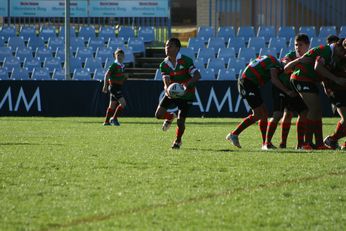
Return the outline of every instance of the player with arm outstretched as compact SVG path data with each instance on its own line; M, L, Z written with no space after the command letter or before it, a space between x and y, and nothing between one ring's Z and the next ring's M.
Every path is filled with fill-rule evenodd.
M180 53L181 44L178 38L171 38L166 42L165 47L166 58L164 60L160 65L160 70L162 74L165 94L158 106L155 115L157 119L165 119L161 130L167 131L170 127L174 119L177 117L176 139L174 141L172 145L172 149L179 149L182 144L182 139L185 129L185 123L188 112L195 98L195 86L197 82L201 77L199 72L194 65L192 59ZM171 83L178 83L183 85L185 89L185 95L176 98L172 98L169 93L168 88ZM178 106L178 114L167 112L167 109L174 106Z

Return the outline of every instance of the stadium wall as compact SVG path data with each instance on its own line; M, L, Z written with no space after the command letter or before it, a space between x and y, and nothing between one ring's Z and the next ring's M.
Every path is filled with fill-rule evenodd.
M109 96L100 92L104 83L97 81L66 81L1 81L0 88L0 116L103 116L108 104ZM196 97L190 115L194 117L245 117L249 112L249 106L239 97L236 81L202 81L197 84ZM153 117L160 99L163 95L163 85L161 81L152 81L132 80L125 83L124 88L124 95L127 101L127 107L124 111L123 116L136 117ZM262 90L263 97L269 110L272 110L271 104L272 102L271 87L268 83ZM322 103L324 106L324 116L332 116L330 105L325 96L321 94Z

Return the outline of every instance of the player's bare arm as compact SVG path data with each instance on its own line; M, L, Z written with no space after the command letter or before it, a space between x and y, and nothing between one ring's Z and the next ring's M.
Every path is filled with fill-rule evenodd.
M314 70L321 75L326 78L330 80L331 80L339 85L344 86L346 86L346 79L342 78L339 78L330 72L323 64L324 63L323 59L317 59L314 66Z
M296 93L293 91L284 86L281 81L280 81L278 77L279 71L278 69L274 68L273 68L270 70L271 74L271 82L282 91L286 93L288 96L292 97L296 96Z
M104 80L104 84L103 87L102 92L107 93L108 91L109 80L110 74L109 69L105 74Z

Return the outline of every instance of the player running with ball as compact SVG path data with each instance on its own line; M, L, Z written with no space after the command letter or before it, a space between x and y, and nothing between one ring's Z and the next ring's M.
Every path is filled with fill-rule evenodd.
M177 116L176 138L172 145L172 149L179 149L182 144L182 139L185 129L185 121L189 110L195 98L195 87L196 83L201 77L199 72L194 65L192 59L180 53L181 44L178 38L170 38L165 45L165 51L166 57L160 65L160 69L164 85L165 94L158 106L155 115L157 119L165 119L161 130L167 131L170 127L175 117ZM179 83L183 85L185 89L185 94L178 98L173 98L169 95L168 88L171 83ZM173 106L178 106L178 114L167 112L167 109Z

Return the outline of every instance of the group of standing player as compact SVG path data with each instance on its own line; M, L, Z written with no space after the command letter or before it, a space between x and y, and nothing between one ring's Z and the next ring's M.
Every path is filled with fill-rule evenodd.
M322 150L324 149L337 148L337 140L346 135L346 131L344 121L346 99L345 95L342 91L346 89L346 79L341 77L345 75L345 67L346 41L343 39L338 39L330 44L322 45L308 49L310 45L308 36L300 34L295 37L295 52L290 52L280 61L269 55L265 55L257 58L249 63L243 72L238 82L239 92L244 99L246 99L252 110L252 114L247 117L238 125L236 129L230 132L226 137L232 144L240 148L239 135L244 129L258 121L263 140L262 147L264 150L277 148L270 142L278 122L284 113L282 124L282 140L280 144L280 148L285 148L288 133L291 122L292 112L298 113L297 126L297 149L303 149L308 150L317 149ZM333 135L327 137L323 142L322 121L322 112L319 94L319 85L322 81L325 83L326 91L332 102L336 106L341 118ZM259 87L270 81L273 83L273 91L274 111L272 120L267 123L267 111L262 100ZM315 136L315 142L312 141Z
M309 49L310 41L306 34L298 34L295 38L295 50L288 53L280 60L270 55L263 55L251 61L244 70L238 81L238 89L240 94L247 102L252 110L252 114L243 119L234 130L229 133L226 137L232 144L240 148L239 136L241 132L254 123L258 122L262 137L262 149L267 150L276 148L271 141L280 120L282 130L280 148L285 148L293 114L297 113L298 117L296 122L297 132L297 149L334 149L338 147L338 140L346 135L345 115L346 111L346 78L339 78L346 76L345 67L346 41L335 36L329 37L327 44ZM172 149L178 149L182 144L182 137L184 133L186 117L195 97L195 84L201 77L191 58L179 53L181 45L178 38L170 38L165 45L165 51L166 57L160 65L164 87L165 94L159 104L155 113L156 118L164 120L162 130L167 131L176 117L177 119L176 138L172 145ZM122 85L126 79L123 66L124 52L118 49L115 53L115 61L106 73L104 83L103 92L110 91L110 102L106 114L104 125L120 125L116 118L125 106L126 102L122 94ZM318 86L322 81L326 93L341 118L334 133L323 140L322 127L322 112ZM268 122L268 113L260 93L260 87L268 82L272 82L273 106L273 116ZM171 83L179 83L184 86L185 94L178 98L172 98L167 90ZM178 106L178 114L166 111L173 106ZM315 143L312 141L315 136Z

